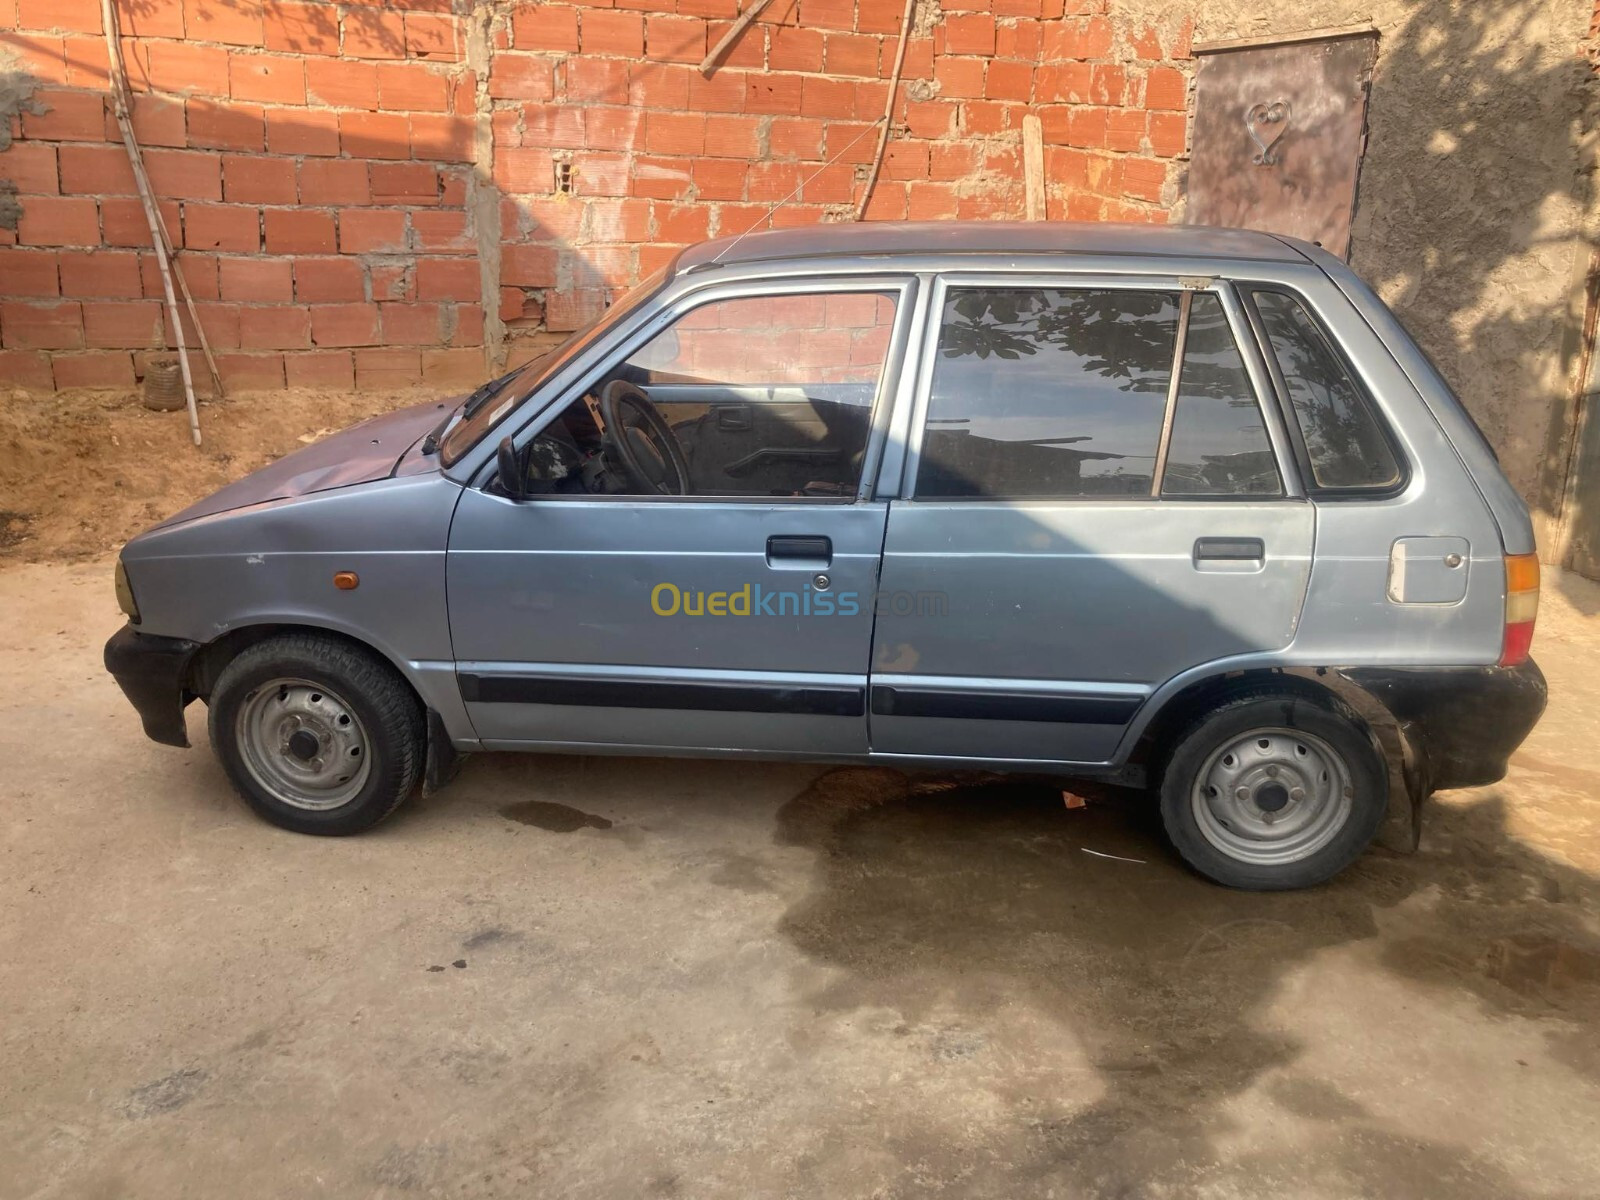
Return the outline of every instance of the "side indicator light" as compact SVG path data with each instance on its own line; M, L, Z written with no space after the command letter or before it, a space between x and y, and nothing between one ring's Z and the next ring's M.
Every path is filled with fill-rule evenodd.
M1503 645L1499 665L1505 667L1520 665L1528 659L1537 615L1540 584L1539 562L1535 554L1505 556L1506 584Z
M333 581L336 588L340 590L355 590L359 585L359 577L355 572L347 571L341 571L334 574Z

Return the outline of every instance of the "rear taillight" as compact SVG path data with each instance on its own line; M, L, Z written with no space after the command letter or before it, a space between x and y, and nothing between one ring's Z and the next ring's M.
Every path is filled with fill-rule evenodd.
M1499 666L1516 666L1527 660L1533 635L1538 606L1540 582L1539 562L1535 554L1505 556L1506 584L1503 646Z

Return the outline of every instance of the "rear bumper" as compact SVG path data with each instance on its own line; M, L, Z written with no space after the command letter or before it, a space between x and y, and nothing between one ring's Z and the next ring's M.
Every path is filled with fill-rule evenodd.
M1518 667L1434 668L1351 668L1340 673L1385 706L1403 730L1423 772L1424 792L1494 783L1504 777L1509 759L1538 721L1547 703L1547 684L1541 671L1531 659Z
M190 661L200 648L197 642L142 633L125 625L107 641L104 651L104 664L140 716L146 736L159 743L181 747L190 746L182 711L193 697L183 687Z

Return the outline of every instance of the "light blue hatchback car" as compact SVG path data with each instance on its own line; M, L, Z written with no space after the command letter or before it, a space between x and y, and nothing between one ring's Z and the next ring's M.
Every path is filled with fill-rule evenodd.
M1539 585L1529 515L1464 409L1389 311L1344 265L1315 247L1256 232L1093 225L872 223L767 233L692 247L559 348L455 401L382 416L282 459L133 539L116 568L127 625L106 647L106 662L157 741L186 746L184 705L207 701L212 744L247 802L269 820L304 833L353 834L388 816L418 784L438 787L468 750L754 756L1047 772L1151 787L1176 850L1207 877L1242 888L1296 888L1326 879L1358 857L1388 815L1409 822L1432 789L1493 782L1544 708L1544 680L1528 656Z

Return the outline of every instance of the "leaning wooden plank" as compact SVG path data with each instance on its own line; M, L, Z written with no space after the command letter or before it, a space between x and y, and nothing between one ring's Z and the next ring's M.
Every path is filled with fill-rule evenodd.
M1030 221L1041 221L1046 219L1046 195L1044 175L1044 161L1041 119L1035 114L1026 114L1022 122L1025 189L1026 219Z

